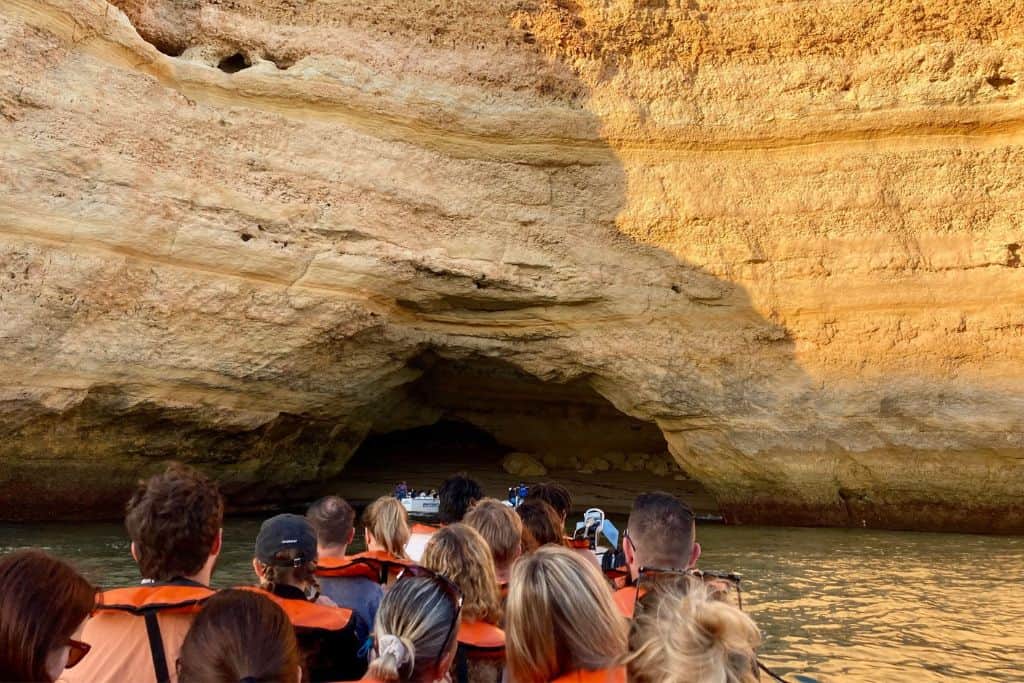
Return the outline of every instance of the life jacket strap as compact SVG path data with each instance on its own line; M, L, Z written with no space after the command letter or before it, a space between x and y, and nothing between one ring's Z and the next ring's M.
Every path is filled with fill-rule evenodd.
M144 617L149 645L157 683L170 683L170 677L167 660L159 624L157 612L153 610L145 612Z

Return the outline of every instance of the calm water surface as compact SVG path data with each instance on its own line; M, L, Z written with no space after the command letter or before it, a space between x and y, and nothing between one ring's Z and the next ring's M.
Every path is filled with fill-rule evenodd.
M761 657L779 673L805 673L829 681L1024 681L1024 538L819 529L701 526L698 532L704 551L700 565L706 569L730 569L743 574L745 606L766 635ZM106 588L138 580L123 529L119 524L82 524L0 525L0 554L22 546L40 546L72 561L93 580ZM260 521L252 519L228 520L224 531L225 547L214 582L221 587L252 582L252 546Z

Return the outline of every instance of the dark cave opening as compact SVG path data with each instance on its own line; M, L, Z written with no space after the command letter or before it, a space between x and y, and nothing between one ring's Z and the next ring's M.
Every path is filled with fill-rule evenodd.
M687 476L670 457L663 435L655 424L624 414L593 389L584 377L567 382L543 381L506 362L488 358L450 360L431 355L419 356L413 364L421 373L418 379L399 388L380 410L373 429L351 457L334 488L353 501L364 502L389 493L396 482L405 479L413 488L434 489L452 472L466 471L479 480L488 495L503 498L509 485L518 482L558 481L571 489L577 508L597 505L618 513L628 509L636 493L658 489L672 491L703 511L715 511L715 502L699 483ZM506 458L511 454L531 462L536 469L529 472L507 467Z

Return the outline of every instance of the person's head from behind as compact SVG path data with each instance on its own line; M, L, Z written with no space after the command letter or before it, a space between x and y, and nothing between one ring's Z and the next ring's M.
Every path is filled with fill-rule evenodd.
M757 673L756 650L761 640L757 627L749 617L737 608L727 603L711 599L704 585L696 579L690 579L688 584L660 591L654 604L647 603L634 620L630 636L630 654L627 659L629 681L636 683L753 683L759 680Z
M623 549L632 577L636 579L641 568L676 569L687 569L695 566L700 554L700 547L696 542L694 513L689 507L670 494L662 492L642 494L636 498L628 520Z
M354 535L355 512L351 505L338 496L327 496L316 501L307 510L306 517L312 525L316 533L319 556L343 557L346 553L348 544L352 542Z
M568 489L562 485L548 482L539 484L530 488L526 496L526 501L539 500L548 503L555 511L558 516L563 527L572 507L572 498Z
M509 506L493 498L485 498L477 503L465 516L464 522L478 532L483 538L489 547L495 567L495 571L500 582L507 582L512 563L518 558L522 551L523 524L518 514Z
M177 578L185 578L208 584L221 549L224 503L216 485L206 477L192 468L179 464L172 464L162 473L141 482L127 504L125 523L131 542L131 550L144 579L167 581Z
M515 509L522 522L523 529L522 538L522 553L529 553L544 545L549 544L564 545L562 528L559 517L554 509L546 502L539 500L528 500Z
M368 676L377 680L428 683L444 680L454 660L460 619L458 589L441 577L403 577L386 592L377 612L374 630L375 637L374 658L370 663Z
M460 588L463 598L462 614L465 621L482 621L497 625L501 617L500 595L493 561L485 540L476 530L464 523L457 523L443 528L431 535L420 564L448 578Z
M369 505L364 512L363 519L368 550L383 551L403 560L407 557L405 548L409 541L411 533L408 523L408 514L401 502L393 497L384 496L379 498Z
M517 560L513 568L506 618L506 649L509 672L516 683L542 683L578 670L600 670L614 666L627 650L627 624L615 607L609 587L597 568L567 548L549 545Z
M484 497L483 491L480 485L464 473L459 473L445 480L438 491L439 505L439 518L442 524L451 524L460 522L473 504Z
M271 681L283 683L297 683L301 680L300 654L292 624L283 609L263 595L243 590L224 590L211 597L197 616L183 643L177 665L180 683L233 683L250 678L255 681Z
M96 589L68 564L39 550L16 551L0 560L0 679L7 681L51 682L57 679L66 667L74 666L89 650L79 640L84 623L95 605Z
M264 521L256 540L253 566L261 586L272 592L279 586L290 586L311 592L318 587L315 571L318 557L316 536L312 526L306 518L295 514L281 514Z

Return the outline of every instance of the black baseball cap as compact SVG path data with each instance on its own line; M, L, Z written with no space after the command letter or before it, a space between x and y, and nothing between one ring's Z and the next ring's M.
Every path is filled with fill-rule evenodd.
M256 540L255 551L256 559L266 565L287 566L299 566L317 560L317 542L315 532L310 522L303 516L292 514L281 514L267 520L262 524ZM277 552L291 550L296 551L293 560L274 559Z

